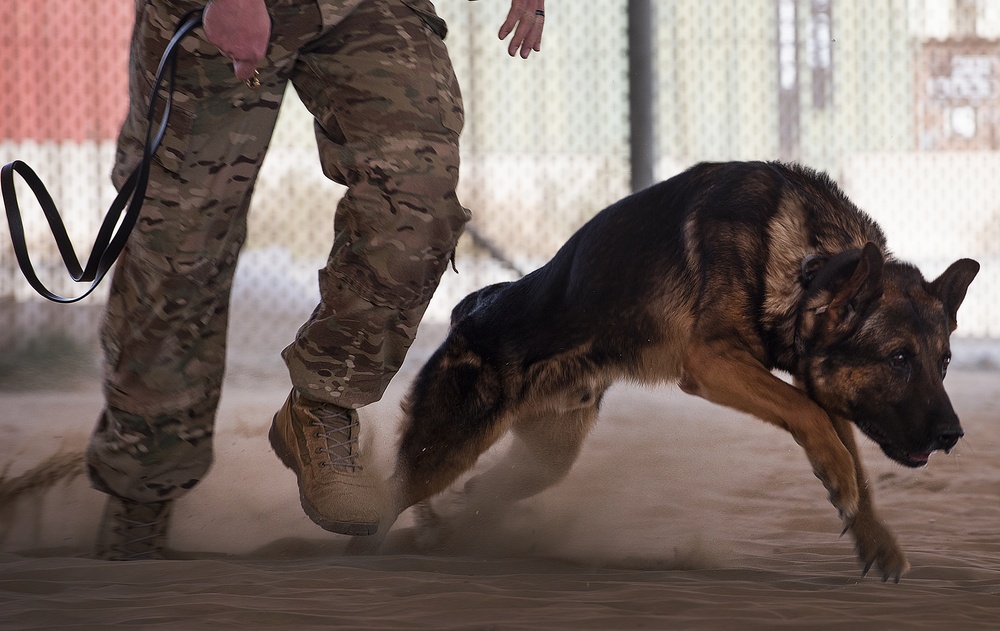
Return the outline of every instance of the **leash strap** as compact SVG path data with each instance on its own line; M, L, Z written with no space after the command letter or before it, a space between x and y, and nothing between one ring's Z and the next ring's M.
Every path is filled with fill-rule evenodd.
M0 168L0 187L8 221L10 235L18 265L29 284L43 297L56 303L73 303L83 299L96 289L122 251L138 219L146 191L151 160L166 132L172 107L177 54L181 40L192 30L201 24L201 10L187 14L179 25L161 57L151 94L147 115L147 126L142 159L123 184L100 227L86 266L82 268L60 215L50 195L37 175L26 163L16 160ZM77 282L89 282L90 286L83 294L76 297L64 297L51 292L38 278L30 260L14 183L14 173L21 177L35 196L47 220L64 263L72 279ZM155 138L152 133L154 122L154 107L165 79L167 84L164 109Z

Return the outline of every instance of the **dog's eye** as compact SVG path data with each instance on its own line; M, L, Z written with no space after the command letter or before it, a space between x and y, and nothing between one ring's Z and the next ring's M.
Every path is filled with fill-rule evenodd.
M889 360L892 367L898 369L906 369L909 365L909 354L905 351L900 350L891 354Z
M944 356L942 361L941 369L942 379L946 376L952 357L950 352Z

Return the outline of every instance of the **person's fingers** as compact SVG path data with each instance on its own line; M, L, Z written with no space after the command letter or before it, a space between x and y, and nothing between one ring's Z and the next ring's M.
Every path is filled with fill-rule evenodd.
M508 53L513 57L520 49L520 57L527 58L531 52L540 50L542 27L538 20L543 19L543 16L539 16L530 20L522 20L517 29L508 48Z
M517 26L521 13L519 5L516 1L513 2L506 18L499 31L498 36L501 40L505 39L514 29Z
M543 9L541 14L536 14L536 27L532 30L533 40L530 44L530 48L536 52L540 52L545 19Z
M508 45L508 54L511 56L515 56L518 50L524 42L532 27L526 20L520 19Z
M543 28L544 15L536 15L532 21L533 23L531 27L520 46L521 54L521 58L527 58L532 51L540 51L541 39Z
M543 30L545 21L544 0L539 0L533 10L532 19L533 26L522 48L522 57L527 57L529 53L533 50L537 52L540 51Z
M499 32L500 39L504 39L513 32L508 47L508 54L513 57L517 55L519 50L521 58L527 58L532 51L540 51L542 33L544 26L544 0L513 0L506 19Z

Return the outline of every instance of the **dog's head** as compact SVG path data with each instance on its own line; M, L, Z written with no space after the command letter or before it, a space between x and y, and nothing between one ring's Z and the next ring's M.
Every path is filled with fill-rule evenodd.
M803 281L806 286L798 327L799 370L796 376L811 396L830 414L850 419L892 459L910 467L924 466L933 450L951 450L964 433L942 383L951 357L949 339L957 324L957 312L980 265L971 259L958 260L933 282L927 282L914 266L886 259L873 243L863 249L845 252L825 260L810 258L803 262Z

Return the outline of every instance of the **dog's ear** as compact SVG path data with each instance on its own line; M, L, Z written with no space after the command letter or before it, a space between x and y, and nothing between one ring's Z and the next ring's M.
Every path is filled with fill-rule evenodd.
M881 297L883 290L882 275L884 263L883 255L876 245L868 242L862 250L856 266L846 281L837 288L828 306L828 327L830 331L845 334L851 331L860 319Z
M943 303L950 318L951 331L954 331L957 326L957 312L966 295L968 286L979 272L981 266L977 261L970 259L960 259L954 263L936 279L930 283L929 292Z

